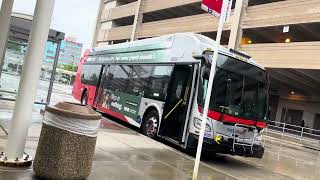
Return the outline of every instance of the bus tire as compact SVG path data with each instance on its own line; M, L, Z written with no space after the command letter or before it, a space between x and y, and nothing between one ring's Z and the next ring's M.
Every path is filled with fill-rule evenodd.
M88 105L88 95L86 90L85 90L82 95L81 98L81 104L86 105Z
M159 118L158 112L156 110L152 110L148 112L147 113L144 118L143 121L141 128L142 134L153 139L156 139L157 137L157 133Z

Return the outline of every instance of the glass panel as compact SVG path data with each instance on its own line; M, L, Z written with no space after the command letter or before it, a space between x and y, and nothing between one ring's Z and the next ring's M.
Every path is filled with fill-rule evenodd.
M150 87L150 91L146 97L150 97L149 98L161 101L165 101L165 97L167 92L168 86L171 76L172 70L173 72L173 67L171 66L156 66L150 80L150 84L149 89Z
M116 65L114 66L110 66L109 70L108 71L108 83L106 83L107 87L107 89L114 91L128 92L130 88L128 88L130 73L131 68L127 67L129 66L121 65Z
M150 79L152 74L153 66L148 66L134 65L136 66L131 66L132 76L130 83L130 88L128 88L133 90L130 93L130 94L138 96L144 96L145 93L149 91L150 91L149 85L150 83Z
M0 82L1 84L1 88L0 92L3 98L6 98L15 99L16 97L19 85L20 77L22 70L22 66L24 61L26 45L25 43L16 42L12 41L9 41L8 44L5 54L4 62L1 74L1 78Z
M246 78L245 81L244 91L243 95L243 99L242 110L241 115L246 118L251 118L258 119L259 117L257 110L257 99L258 89L258 85L256 81L248 78Z
M214 79L212 95L211 96L212 103L210 103L210 107L214 109L218 109L221 111L223 107L226 107L227 105L227 85L227 81L226 80L228 75L227 72L221 69L218 69L216 73L216 78ZM205 91L207 90L206 88ZM206 81L208 81L207 79Z
M26 53L27 48L27 44L22 42L15 41L9 40L5 55L4 64L1 75L1 88L0 92L1 92L3 98L15 99L18 91L19 86L20 78L22 71L24 60ZM42 64L37 90L35 101L38 102L46 103L51 75L52 71L55 53L57 47L57 43L47 42L46 53L44 58Z
M239 60L237 60L228 56L219 54L217 65L218 67L232 72L235 72L240 75L252 78L258 81L264 82L267 81L267 75L265 71L265 70L262 69L255 66Z
M2 71L1 79L0 81L1 85L0 92L3 98L15 99L17 94L20 78L22 71L22 64L23 64L27 48L27 44L22 42L14 41L10 39L7 48L4 61L4 65ZM43 57L40 75L38 83L36 96L35 101L38 102L46 103L51 76L53 68L53 65L57 48L57 44L52 42L47 42L44 57ZM72 83L74 76L76 68L73 68L73 70L68 69L58 64L56 75L51 102L53 104L59 101L72 101L73 99L71 95L72 89ZM79 60L76 57L74 60L75 61ZM55 96L55 94L59 94L59 96Z
M227 83L228 91L227 89L228 95L226 98L230 101L226 104L230 105L228 107L229 113L238 116L240 113L241 108L241 104L243 101L242 92L243 94L243 76L233 73L229 73L228 76Z
M140 65L129 65L131 66L123 65L111 65L107 71L107 74L103 74L102 82L107 82L104 85L104 89L108 89L114 91L120 91L131 95L143 97L161 101L164 101L167 91L168 86L173 68L172 66L162 66Z
M172 66L156 66L153 73L153 76L167 76L171 75L173 68Z
M97 86L97 85L101 70L101 65L84 65L82 70L81 81L84 85L85 84L93 86Z
M259 120L264 120L265 118L267 107L267 88L266 73L262 70L256 67L249 64L243 63L237 60L227 57L227 58L222 55L219 56L223 59L218 59L218 65L214 79L212 93L209 107L214 110L228 114L248 119ZM208 79L202 79L199 88L198 101L200 105L204 105L205 93L207 90ZM233 71L229 70L232 69Z

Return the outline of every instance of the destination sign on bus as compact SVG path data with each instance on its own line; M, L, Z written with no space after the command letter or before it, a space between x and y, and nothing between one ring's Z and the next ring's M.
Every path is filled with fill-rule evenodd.
M136 52L126 53L107 54L95 56L89 58L87 62L102 63L133 63L131 62L138 63L146 63L148 62L153 63L156 61L160 61L160 62L165 60L166 51L162 50L160 50L156 51Z

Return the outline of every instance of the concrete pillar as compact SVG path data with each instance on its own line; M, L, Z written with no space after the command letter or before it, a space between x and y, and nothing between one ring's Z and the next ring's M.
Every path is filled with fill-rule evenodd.
M7 40L10 23L11 14L13 6L14 0L3 0L2 3L0 13L0 76L1 78L1 73L4 62L4 59L6 50Z
M242 30L242 23L246 8L248 7L248 0L237 0L235 5L234 14L231 18L231 28L229 41L228 48L230 48L236 50L239 48L242 36L243 31Z
M30 36L29 35L28 47L24 63L17 96L13 115L10 128L6 153L9 161L17 158L21 159L23 156L24 149L28 132L28 128L31 122L32 114L32 109L34 102L37 89L37 86L40 74L42 61L44 56L44 53L50 27L55 0L37 0L32 25Z
M96 19L95 30L93 35L92 46L92 47L96 47L98 45L97 42L98 36L100 31L101 25L101 21L104 8L105 5L104 0L100 0L99 9Z
M137 39L137 33L142 23L143 17L143 5L144 1L142 0L138 0L135 14L133 26L132 30L131 39L129 40L133 41Z

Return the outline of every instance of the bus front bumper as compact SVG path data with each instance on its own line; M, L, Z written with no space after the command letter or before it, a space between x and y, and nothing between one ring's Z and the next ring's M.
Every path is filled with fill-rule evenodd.
M221 142L220 144L216 143L213 139L210 139L205 137L203 143L203 150L208 151L212 151L218 153L234 155L249 157L260 158L262 158L264 153L264 147L260 145L253 145L252 151L251 152L251 147L247 146L237 145L235 145L235 151L233 151L233 142L231 138L227 141ZM191 150L196 150L197 146L198 139L198 135L190 134L189 133L189 137L187 147Z

